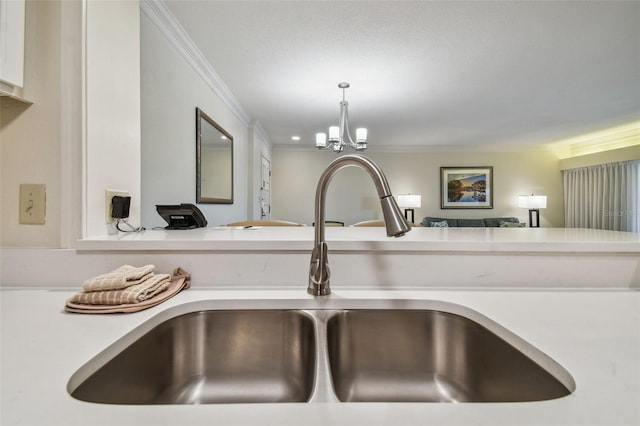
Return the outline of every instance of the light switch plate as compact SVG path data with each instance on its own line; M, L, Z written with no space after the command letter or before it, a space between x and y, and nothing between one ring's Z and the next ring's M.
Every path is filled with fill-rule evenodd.
M45 225L46 210L46 184L20 184L20 197L19 206L20 210L19 215L19 223L22 224Z

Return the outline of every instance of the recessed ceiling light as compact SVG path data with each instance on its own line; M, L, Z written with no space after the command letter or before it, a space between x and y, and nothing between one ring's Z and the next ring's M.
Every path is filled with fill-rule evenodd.
M293 136L292 135L291 140L296 141L300 141L301 137L300 139L300 136Z

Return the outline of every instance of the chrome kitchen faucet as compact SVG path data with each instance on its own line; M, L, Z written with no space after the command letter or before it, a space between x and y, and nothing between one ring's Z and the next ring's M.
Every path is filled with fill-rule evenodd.
M330 295L330 272L327 253L327 245L325 241L325 201L328 185L337 171L348 166L356 166L366 170L374 182L380 200L388 236L400 237L411 230L400 210L390 190L388 183L384 174L377 164L367 157L356 154L340 156L329 164L319 179L316 191L314 221L315 225L314 236L314 246L311 257L309 278L308 293L315 296Z

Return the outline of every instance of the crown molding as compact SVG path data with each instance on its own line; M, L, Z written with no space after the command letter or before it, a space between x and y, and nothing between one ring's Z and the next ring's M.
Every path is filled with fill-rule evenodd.
M162 0L140 0L140 9L192 67L203 80L241 122L244 126L249 127L251 120L249 116L221 78L180 24Z
M267 133L259 121L254 121L250 126L258 136L260 138L265 142L270 149L273 149L274 145L270 139Z
M570 158L602 152L633 146L640 145L640 121L636 121L627 124L606 129L581 135L555 142L550 145L557 154L560 159Z

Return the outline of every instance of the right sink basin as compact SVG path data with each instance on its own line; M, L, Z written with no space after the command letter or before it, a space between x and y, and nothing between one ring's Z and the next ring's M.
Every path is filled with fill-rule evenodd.
M571 391L557 377L568 373L552 360L527 343L515 337L508 342L477 322L458 314L433 310L367 309L341 311L330 317L327 323L327 346L331 377L336 397L343 402L517 402L547 400L569 395ZM556 376L540 365L556 371ZM573 382L570 376L564 381Z

